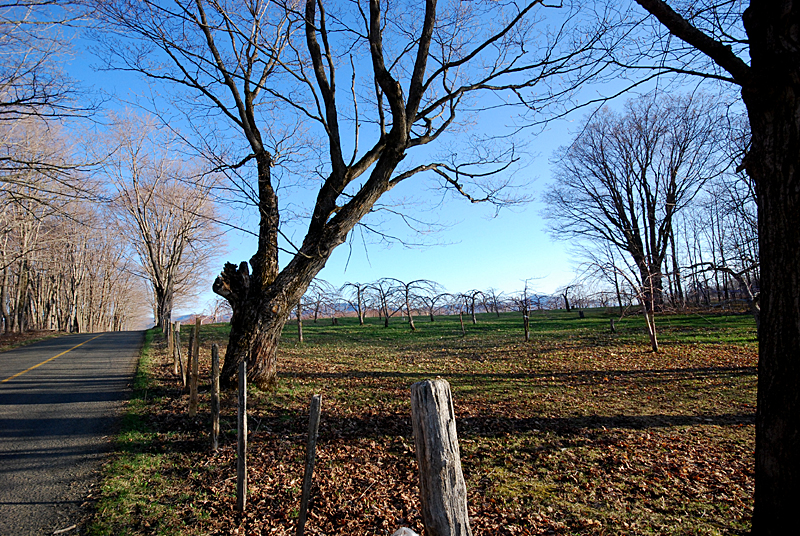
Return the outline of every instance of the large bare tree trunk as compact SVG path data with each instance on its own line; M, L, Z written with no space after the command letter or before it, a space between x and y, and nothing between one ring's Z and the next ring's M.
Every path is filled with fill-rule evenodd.
M800 303L800 167L800 39L800 4L789 2L752 3L745 13L744 22L750 41L753 74L751 83L743 87L742 96L747 107L752 133L752 148L745 161L746 172L755 180L757 188L761 269L761 301L759 339L758 391L756 423L755 505L752 530L757 536L790 534L797 530L797 494L800 483Z
M157 327L161 328L165 337L171 323L171 317L173 306L173 296L174 294L172 289L156 288L156 317Z

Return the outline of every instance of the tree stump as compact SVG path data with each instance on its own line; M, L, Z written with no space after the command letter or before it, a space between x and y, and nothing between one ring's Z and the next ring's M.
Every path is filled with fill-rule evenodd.
M467 505L466 487L461 467L454 412L449 382L439 379L415 383L411 388L412 421L418 463L422 514L426 536L471 536Z

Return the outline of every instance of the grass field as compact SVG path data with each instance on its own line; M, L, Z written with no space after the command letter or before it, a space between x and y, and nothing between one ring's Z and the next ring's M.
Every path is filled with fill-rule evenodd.
M275 392L250 391L250 502L244 518L234 515L236 415L235 393L224 393L222 448L213 454L208 447L208 396L202 391L200 414L193 420L187 416L188 396L179 391L159 335L148 345L136 392L113 460L108 467L90 534L294 534L302 481L308 402L314 392L323 396L317 467L307 534L390 534L402 525L421 532L408 387L421 379L443 377L452 385L473 533L480 534L741 534L747 531L752 508L754 428L757 346L752 318L746 315L700 314L658 317L662 352L651 354L642 318L634 317L617 322L617 334L609 333L610 314L589 310L585 319L563 311L535 313L531 319L532 341L523 343L520 314L480 315L475 326L465 317L467 333L463 336L457 317L418 318L414 334L398 317L388 329L372 318L362 327L353 319L304 323L305 343L296 343L296 324L287 324L279 357L280 379ZM212 341L225 348L227 325L211 325L201 329L201 368L207 376Z

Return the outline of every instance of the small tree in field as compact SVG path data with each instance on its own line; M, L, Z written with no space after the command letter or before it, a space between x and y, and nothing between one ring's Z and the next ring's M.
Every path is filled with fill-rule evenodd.
M417 295L420 302L424 307L429 316L430 322L435 322L435 316L445 306L451 297L438 283L430 282L430 284L424 286Z
M389 319L395 314L402 309L403 305L398 299L398 289L393 279L389 278L384 278L372 283L369 288L373 296L373 300L377 307L380 316L384 321L384 327L389 328Z
M369 288L368 284L356 283L348 283L350 282L344 284L340 290L343 298L356 313L359 321L359 325L364 325L364 320L367 308L367 295Z
M490 288L482 293L484 300L484 307L487 312L495 312L498 318L500 317L500 307L504 299L503 293L494 288Z
M395 286L395 293L398 297L399 305L404 308L408 319L409 326L412 331L416 330L413 317L413 311L412 307L428 289L436 285L434 282L422 279L411 281L407 283L395 278L386 278L385 281L390 282L394 282Z
M523 324L524 342L530 342L530 314L532 302L532 299L529 292L529 280L525 280L523 290L511 298L512 301L517 309L521 312L523 320Z

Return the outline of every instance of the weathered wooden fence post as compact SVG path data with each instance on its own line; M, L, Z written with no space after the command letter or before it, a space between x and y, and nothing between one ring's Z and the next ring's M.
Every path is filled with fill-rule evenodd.
M186 388L187 372L186 367L183 359L181 346L180 333L181 323L177 321L176 325L175 338L175 346L177 354L177 358L180 370L181 381L182 387Z
M450 386L446 380L438 379L415 383L411 388L412 423L418 460L422 515L426 536L471 536L467 506L466 487L462 472Z
M220 389L219 376L220 372L219 355L219 349L217 344L213 344L211 349L212 355L212 370L211 402L210 400L212 422L211 441L211 446L212 450L217 450L219 445L218 440L219 433L220 405Z
M173 357L174 373L177 374L177 364L174 359L174 331L174 327L172 322L170 322L166 333L167 351L167 355Z
M312 396L309 413L309 428L305 471L302 489L302 494L296 536L303 536L307 517L308 505L310 498L315 461L316 447L321 411L321 395L317 394Z
M178 335L177 334L180 330L180 322L175 322L172 326L172 341L171 348L173 360L173 373L176 377L179 373L179 366L178 355L176 347L176 341L175 340ZM178 342L177 346L179 346Z
M193 327L189 329L187 348L186 364L186 380L184 383L184 387L190 389L191 387L192 354L193 349L194 345L194 335L195 335Z
M198 405L198 391L199 369L199 341L200 319L198 317L192 330L191 345L190 343L191 351L190 353L191 357L190 397L189 406L189 416L192 417L196 416Z
M246 392L247 384L247 377L246 360L239 365L238 394L238 434L237 457L237 471L236 508L239 513L243 514L246 508L247 482L247 466L246 462L247 444L247 396Z
M301 303L298 303L296 311L297 321L298 333L297 331L298 337L298 343L304 343L303 336L302 313Z

